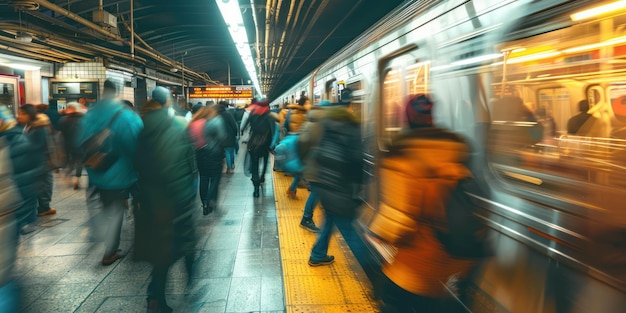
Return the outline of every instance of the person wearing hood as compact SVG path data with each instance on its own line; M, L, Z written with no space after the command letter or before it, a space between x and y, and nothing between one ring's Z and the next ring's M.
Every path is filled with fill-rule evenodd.
M34 222L36 221L37 193L37 180L45 170L44 164L40 160L40 154L18 126L16 121L11 112L6 106L0 104L0 140L4 140L10 146L10 158L13 169L13 178L18 188L23 201L22 205L18 209L15 214L18 228L23 234L31 232L35 230Z
M48 163L49 149L52 148L48 146L49 138L53 129L51 123L47 115L37 112L36 107L31 104L25 104L18 108L18 122L24 126L24 132L30 140L39 157L35 167L39 168L41 166L43 170L39 174L37 180L37 200L38 204L37 211L38 216L52 215L56 213L56 209L50 207L53 191L53 171Z
M236 122L233 116L227 111L228 103L224 101L220 101L216 108L218 113L222 118L224 122L224 128L226 135L226 139L223 144L226 158L227 173L232 174L234 173L235 161L235 154L237 143L238 127Z
M108 266L124 256L119 247L124 212L126 208L130 190L137 181L137 176L133 162L136 150L138 136L143 127L143 123L137 114L128 108L117 99L117 86L112 80L105 80L102 99L94 104L80 120L80 127L81 131L77 137L77 145L81 146L93 136L99 134L108 127L112 134L110 140L112 149L111 154L117 156L114 162L108 169L101 171L95 170L88 166L86 168L89 178L88 199L92 199L92 193L96 193L99 197L98 201L102 206L102 211L98 220L94 220L94 227L101 227L104 231L105 252L102 261L102 265Z
M335 224L343 225L356 215L356 211L360 203L356 199L357 188L362 179L363 162L360 123L358 119L352 114L348 97L342 97L347 101L333 104L326 100L319 103L325 110L322 118L316 123L310 123L305 131L299 137L298 148L301 159L305 165L303 173L305 178L309 181L312 192L318 195L325 212L325 221L317 239L312 248L308 264L312 266L328 265L334 263L334 256L327 254L329 242Z
M152 98L141 107L140 114L144 125L137 142L136 168L138 173L139 203L135 213L135 258L147 261L153 266L151 283L148 288L148 312L172 312L171 308L166 305L165 290L168 270L180 257L184 257L189 280L191 276L191 268L194 259L195 235L193 217L193 207L195 200L198 181L197 176L198 172L195 157L193 142L189 135L184 117L168 115L171 98L170 93L165 87L156 87L152 92Z
M370 230L380 238L392 244L396 244L397 254L391 262L383 265L383 272L387 278L383 290L383 301L382 312L387 313L414 312L444 312L439 300L447 295L448 289L443 283L454 275L461 279L467 274L474 260L455 258L446 251L437 234L442 224L447 226L446 211L441 204L447 201L460 180L471 178L471 172L465 165L469 152L469 147L462 137L445 129L433 126L432 115L433 102L427 95L418 94L410 96L405 108L408 124L408 128L393 138L389 155L381 160L380 180L382 185L380 210L370 225ZM408 194L416 196L406 196L398 190L405 190L407 186L412 186Z
M69 102L65 114L59 121L58 128L62 133L64 142L65 151L67 155L68 172L72 170L76 171L73 183L73 187L75 190L79 188L80 184L80 178L82 175L82 160L83 156L82 151L76 143L76 139L80 130L80 120L83 116L82 107L78 102Z

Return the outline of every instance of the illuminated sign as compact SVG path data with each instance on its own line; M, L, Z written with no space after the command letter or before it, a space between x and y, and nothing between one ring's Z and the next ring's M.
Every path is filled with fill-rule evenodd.
M189 98L199 98L222 99L249 99L253 97L252 90L252 86L208 86L204 87L197 87L189 88Z

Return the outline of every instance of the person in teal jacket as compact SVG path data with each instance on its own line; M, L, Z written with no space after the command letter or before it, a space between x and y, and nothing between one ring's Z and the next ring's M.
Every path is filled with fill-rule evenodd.
M95 226L106 228L106 234L104 240L106 244L106 250L102 261L102 265L109 265L125 255L119 249L120 235L124 211L126 207L126 201L129 197L129 189L137 182L137 175L134 166L134 160L138 137L143 127L143 122L136 113L128 109L117 98L117 88L114 82L107 80L104 84L103 99L92 106L81 120L81 132L78 136L78 146L110 125L110 129L113 133L112 141L113 153L119 156L112 166L105 171L98 172L86 167L89 178L89 185L96 188L102 203L102 219L97 221Z

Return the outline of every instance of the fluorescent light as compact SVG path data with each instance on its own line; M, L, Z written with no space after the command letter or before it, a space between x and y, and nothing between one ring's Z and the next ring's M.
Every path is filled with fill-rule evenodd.
M610 13L621 10L626 9L626 1L622 0L623 1L618 1L611 3L599 6L589 9L574 13L570 17L572 21L578 21L605 14Z
M502 54L486 54L488 55L484 55L471 58L457 61L451 63L451 65L456 66L468 65L482 62L502 57Z
M0 63L1 66L4 66L16 69L27 70L38 70L42 67L30 65L24 64L6 63Z
M238 0L215 0L218 7L225 22L228 27L229 32L235 44L235 46L249 75L254 87L258 90L258 94L262 94L257 75L249 43L245 29Z
M531 61L548 58L560 55L562 52L554 50L550 50L548 51L540 52L513 58L508 59L505 63L510 64L521 63Z
M601 42L593 44L585 45L571 48L563 50L564 53L572 53L595 49L606 46L614 45L626 42L626 36L620 36L622 37L618 37L614 38Z

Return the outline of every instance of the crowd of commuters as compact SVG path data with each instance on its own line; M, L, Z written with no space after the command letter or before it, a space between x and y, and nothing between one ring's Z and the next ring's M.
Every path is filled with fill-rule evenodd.
M102 210L91 224L106 246L101 261L102 266L112 265L127 254L120 249L122 223L130 201L134 218L134 257L152 266L147 302L148 312L171 312L165 296L168 271L176 261L183 258L188 277L192 277L196 239L193 216L198 195L203 214L208 215L215 211L218 201L220 179L223 173L233 174L241 137L248 132L244 147L253 188L252 197L260 197L271 153L283 137L298 134L297 154L304 165L302 172L293 173L293 182L285 192L292 198L296 198L298 185L301 180L310 191L304 207L300 227L318 234L308 259L309 266L331 265L336 259L327 253L334 226L345 227L357 216L363 165L360 118L353 114L352 90L344 88L336 104L324 99L315 105L303 94L298 101L277 112L271 112L267 99L254 100L247 109L229 109L226 102L177 105L168 89L160 86L151 91L150 100L136 108L132 103L119 100L117 84L107 79L101 99L88 107L85 99L69 104L62 116L49 117L30 104L20 105L17 120L5 106L0 106L0 188L0 235L0 296L13 292L7 273L15 259L18 235L32 230L36 217L55 214L56 210L50 207L54 170L58 168L53 159L55 130L61 132L67 157L68 174L73 175L73 188L79 189L83 166L88 174L87 201ZM472 177L466 166L468 146L460 136L434 126L432 120L433 103L425 94L410 97L406 107L407 128L392 141L391 154L382 165L381 179L390 186L398 184L428 187L431 192L428 197L395 199L387 193L380 197L388 215L375 216L371 232L380 239L395 244L400 242L397 256L381 268L387 278L382 299L383 312L411 312L418 307L426 312L437 312L444 290L441 281L453 274L463 277L474 264L474 260L461 260L448 250L436 234L447 220L437 200L448 196L458 181ZM100 152L115 161L105 166L86 159L86 144L96 136L105 136ZM324 222L320 229L313 221L313 213L319 202L324 210ZM414 167L411 181L398 178L398 170ZM404 216L398 220L389 220L389 216Z

